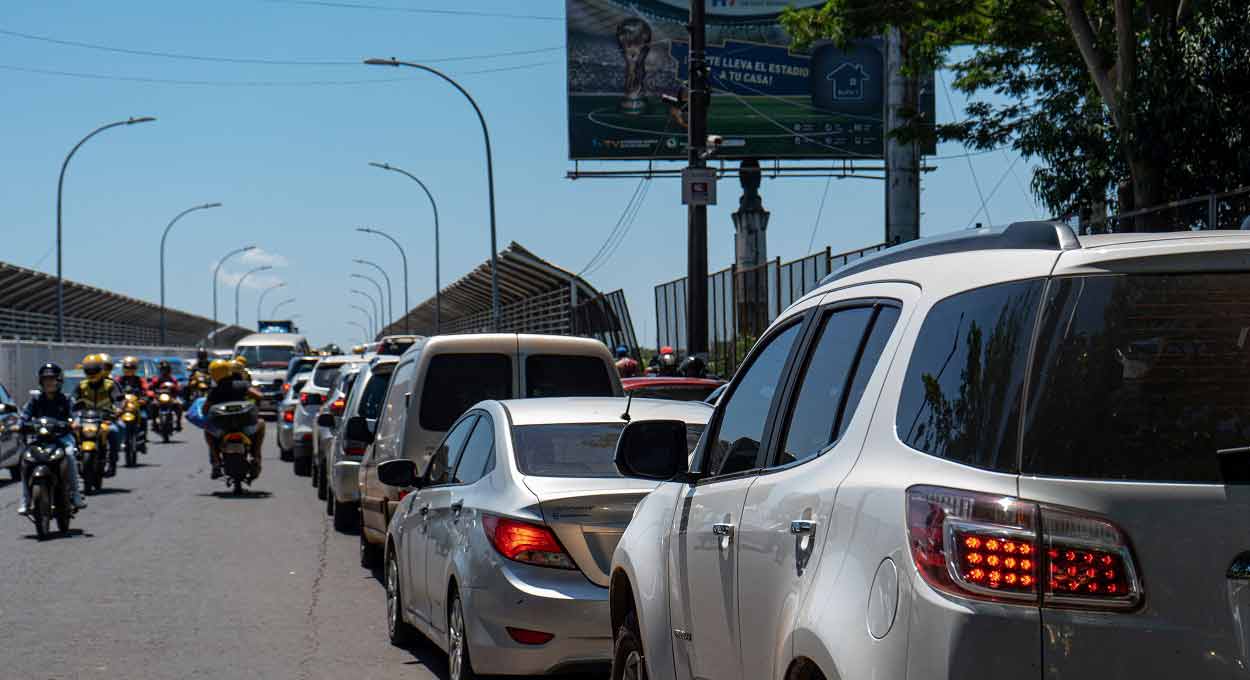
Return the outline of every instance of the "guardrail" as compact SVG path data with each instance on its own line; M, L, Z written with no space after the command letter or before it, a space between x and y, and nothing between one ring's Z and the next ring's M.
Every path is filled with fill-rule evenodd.
M195 347L175 347L139 346L127 344L95 343L56 343L0 339L0 381L13 395L20 406L26 401L26 392L37 387L36 375L39 367L46 362L55 362L67 371L76 366L86 354L97 352L109 352L118 362L125 355L157 357L177 356L187 359L195 357Z

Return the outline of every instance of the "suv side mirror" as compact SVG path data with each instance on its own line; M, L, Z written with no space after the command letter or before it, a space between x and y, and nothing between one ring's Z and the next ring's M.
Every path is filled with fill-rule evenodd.
M320 413L317 418L317 424L322 427L334 428L336 425L335 417L329 413Z
M380 463L377 468L378 479L385 485L401 488L410 488L418 486L418 480L415 462L407 459L399 458Z
M368 444L374 441L375 436L368 423L367 419L363 416L353 416L347 420L344 433L345 440ZM320 425L320 420L322 416L318 416L318 422ZM329 416L332 420L334 416Z
M658 481L667 481L689 473L687 430L685 421L675 420L632 421L623 429L617 444L614 460L618 471L626 477Z

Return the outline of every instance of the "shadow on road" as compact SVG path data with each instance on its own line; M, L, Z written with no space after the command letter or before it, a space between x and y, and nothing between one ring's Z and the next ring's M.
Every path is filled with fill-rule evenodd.
M196 494L201 497L222 499L227 500L256 500L267 499L271 497L273 493L266 491L254 491L246 490L240 495L235 495L233 491L229 490L222 490L209 493Z
M74 538L91 538L95 536L81 529L71 527L69 531L65 534L55 532L51 534L48 540L52 540ZM24 540L39 541L38 536L33 533L23 536Z
M132 493L131 489L118 487L104 487L86 495L93 496L121 495Z

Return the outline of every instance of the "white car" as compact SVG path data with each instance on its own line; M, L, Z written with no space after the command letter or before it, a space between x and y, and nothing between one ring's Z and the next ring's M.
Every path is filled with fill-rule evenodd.
M312 377L299 392L299 407L295 409L293 471L296 476L311 477L318 433L321 428L316 421L322 406L338 381L340 369L347 364L363 361L360 357L348 355L323 357L312 370Z
M680 423L634 420L620 436L617 467L632 477L665 481L640 504L613 557L611 588L615 678L748 680L1086 678L1242 678L1250 667L1250 361L1250 234L1235 231L1077 236L1065 224L1037 222L926 239L848 265L782 314L758 342L720 400L688 467Z
M277 439L281 461L293 461L294 449L295 414L299 406L299 393L312 376L311 370L294 375L277 408L277 416L276 421L278 426Z

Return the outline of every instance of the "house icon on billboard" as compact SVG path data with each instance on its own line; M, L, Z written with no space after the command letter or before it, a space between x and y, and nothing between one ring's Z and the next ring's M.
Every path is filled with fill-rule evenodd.
M827 74L826 79L833 83L833 89L832 98L836 101L862 101L864 97L864 84L869 78L868 73L860 63L844 62Z

